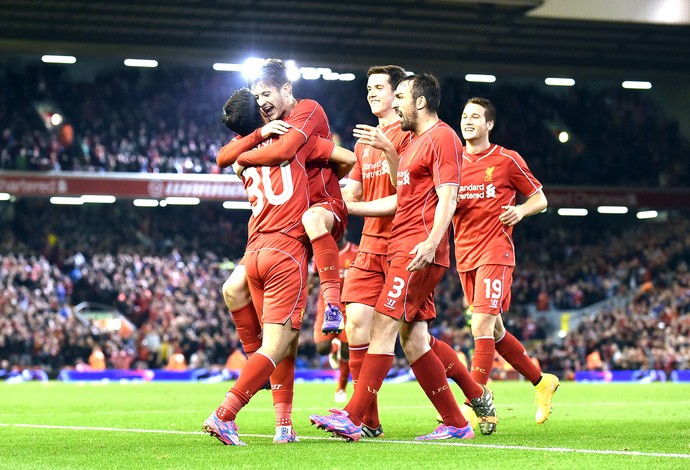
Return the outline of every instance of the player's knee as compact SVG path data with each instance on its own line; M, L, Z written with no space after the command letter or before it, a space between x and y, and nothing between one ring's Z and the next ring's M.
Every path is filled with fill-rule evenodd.
M250 299L249 293L242 286L237 284L231 277L223 285L222 291L225 303L227 307L231 312L245 306L249 303Z
M403 350L410 363L414 362L427 352L428 346L422 340L421 344L418 338L405 337L404 339L402 334L400 337Z
M495 317L489 314L474 313L472 317L472 321L471 330L474 337L494 337Z
M319 213L316 210L310 209L303 213L302 218L302 223L307 230L317 230L324 225Z

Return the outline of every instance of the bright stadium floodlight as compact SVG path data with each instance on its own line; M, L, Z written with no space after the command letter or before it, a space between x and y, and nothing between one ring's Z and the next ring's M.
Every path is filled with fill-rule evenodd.
M242 72L244 67L243 64L227 63L214 63L213 65L213 69L217 71L238 72Z
M583 208L561 208L556 212L561 216L586 216L588 213L587 209Z
M338 79L341 81L351 81L355 80L356 77L354 73L345 73L343 74L339 74L339 75Z
M84 201L79 197L51 197L49 200L51 204L58 205L83 205Z
M264 66L265 60L262 58L257 58L251 57L247 58L243 64L242 70L242 74L245 79L249 81L253 80L257 78L261 75L263 64Z
M156 60L146 59L124 59L124 65L130 67L150 68L154 68L158 66L158 62Z
M575 82L575 80L571 78L565 78L549 77L545 79L545 84L551 86L568 86L566 87L574 86Z
M304 80L316 80L320 78L320 73L317 68L311 67L300 67L300 71L301 75Z
M200 199L196 197L167 197L165 200L166 203L170 205L196 205L200 204Z
M137 207L157 207L159 204L158 200L154 199L134 199L133 201L133 205Z
M53 126L57 126L61 124L63 119L61 115L59 113L55 113L50 117L50 121Z
M599 206L597 209L598 213L603 214L627 214L629 209L627 208L629 207L621 206Z
M5 201L10 200L11 196L9 193L0 193L0 201Z
M116 197L111 195L82 195L81 198L84 203L103 203L108 204L116 202Z
M285 63L288 80L292 82L299 80L301 77L301 73L294 60L287 60Z
M340 78L340 74L335 72L329 72L322 75L323 79L329 81L337 80Z
M658 216L658 212L655 210L648 210L644 211L639 211L636 215L637 218L641 220L648 219L656 218Z
M564 144L568 142L570 138L569 133L565 131L561 131L558 136L558 138L559 142L564 143Z
M228 209L233 209L250 210L251 208L251 204L247 201L225 201L223 204L223 208Z
M62 55L43 55L41 59L44 63L68 64L72 64L76 63L76 57L72 56Z
M484 74L465 74L465 80L469 82L489 83L493 83L496 81L496 77L494 75Z
M622 82L622 87L626 89L628 89L647 90L652 88L652 83L648 81L630 81L630 80Z

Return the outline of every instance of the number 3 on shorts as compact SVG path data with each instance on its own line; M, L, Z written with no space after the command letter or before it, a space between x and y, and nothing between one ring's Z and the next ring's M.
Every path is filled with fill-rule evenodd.
M397 298L401 295L403 287L404 287L405 283L404 279L401 278L396 276L394 279L392 289L388 292L387 297L392 298Z

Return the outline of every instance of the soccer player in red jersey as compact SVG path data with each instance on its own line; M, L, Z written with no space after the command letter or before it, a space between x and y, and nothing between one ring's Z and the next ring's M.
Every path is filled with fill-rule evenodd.
M313 135L331 139L331 134L326 114L318 103L310 99L296 100L292 94L292 83L288 80L286 65L278 59L270 59L263 65L263 70L272 72L263 78L254 81L251 87L264 118L270 121L268 125L226 145L218 152L217 163L221 168L234 164L240 153L253 149L271 134L278 135L278 139L245 157L247 166L259 164L277 165L293 154ZM308 211L303 214L302 221L311 244L327 306L324 333L341 331L343 327L340 296L340 281L337 268L338 262L337 240L341 237L347 223L347 210L340 191L339 178L345 174L331 162L318 162L308 165L308 180L310 196L312 203ZM237 289L236 296L243 297L241 276L239 270L234 282L226 287ZM226 298L234 296L229 293Z
M238 165L259 165L245 168L240 172L252 207L252 214L249 224L249 239L244 259L252 302L260 316L263 327L261 346L250 358L242 370L241 376L219 407L204 422L203 429L228 445L243 445L239 438L234 420L238 412L271 377L277 421L277 432L273 442L282 443L296 442L297 438L292 428L291 413L294 384L294 364L303 314L306 303L307 259L306 232L301 220L310 203L306 165L307 161L326 162L336 156L333 142L311 134L294 153L279 166L261 163L270 160L271 154L263 159L257 157L261 148L240 153L237 158ZM279 134L280 129L268 123L268 128ZM268 83L274 71L269 68L266 72ZM321 107L313 102L311 115ZM279 91L275 87L271 87L271 96ZM271 146L270 142L261 141L259 145ZM302 131L310 126L305 122L300 129ZM352 157L350 165L354 163L354 153Z
M324 313L326 304L320 291L316 307L316 314L313 333L317 353L322 356L328 356L331 367L340 371L334 398L336 403L343 403L347 402L346 388L350 375L348 339L345 330L338 334L332 333L325 336L321 333L321 326L324 320ZM342 284L351 264L357 255L359 246L350 242L344 236L338 241L339 253L339 273ZM345 324L347 329L347 309L343 309Z
M463 416L448 385L443 364L429 347L427 322L434 318L433 291L449 264L449 227L455 208L460 177L462 144L453 130L438 118L437 111L440 100L440 84L432 74L421 74L403 78L396 89L394 107L401 120L401 130L413 132L412 140L400 157L397 173L397 198L391 197L379 201L380 216L395 212L388 249L389 266L383 290L377 301L371 329L371 340L352 399L342 411L338 410L327 416L311 415L309 420L318 427L348 440L359 441L362 431L362 419L373 401L393 362L396 336L400 333L401 343L419 383L445 421L433 432L417 439L424 440L474 437L474 432Z
M494 105L487 99L475 97L468 100L462 112L461 131L467 145L463 153L463 169L459 191L457 212L453 219L457 268L466 297L472 309L472 332L475 343L471 372L477 382L486 384L490 375L496 351L536 387L536 399L537 403L536 422L540 424L547 420L551 412L553 395L559 385L558 378L551 374L543 374L539 367L533 363L518 340L504 328L501 315L507 312L510 306L512 278L515 262L515 249L512 237L513 227L525 217L542 212L547 206L547 200L542 190L542 185L533 175L522 157L516 152L490 142L490 132L495 124L496 112ZM523 204L515 205L518 191L527 198Z
M398 157L409 144L412 134L401 129L400 118L393 108L395 89L400 81L407 76L404 69L396 65L372 66L368 71L367 98L372 112L379 120L378 126L357 125L353 135L359 139L354 150L358 160L349 176L350 181L342 192L349 207L357 207L358 203L373 201L396 194L395 186L389 175L397 175ZM388 245L393 218L393 214L381 217L365 217L359 252L349 271L344 285L342 297L348 311L346 330L350 343L350 370L356 387L362 363L369 346L371 325L379 293L383 290L388 264L386 260ZM434 352L444 364L447 377L452 378L461 388L470 401L475 400L484 415L495 415L495 410L487 402L491 397L490 392L484 397L485 390L474 382L465 366L458 361L455 351L445 343L430 336L430 344ZM362 432L363 437L383 437L383 429L379 419L376 397L363 417Z

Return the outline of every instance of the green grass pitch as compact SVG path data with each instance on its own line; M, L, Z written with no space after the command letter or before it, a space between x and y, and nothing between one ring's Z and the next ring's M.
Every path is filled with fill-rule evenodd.
M0 385L0 468L15 469L61 468L126 469L163 468L387 469L448 468L478 469L631 468L690 468L690 384L588 384L564 383L554 397L554 413L544 426L535 424L534 388L527 382L492 382L499 419L498 432L491 436L478 435L472 440L415 443L414 436L429 433L435 426L435 410L416 383L384 384L379 395L380 413L386 436L381 440L350 443L335 439L309 425L307 417L313 413L325 414L333 406L334 383L297 383L293 419L301 442L289 445L273 445L274 419L270 392L260 391L238 417L241 437L248 447L227 447L200 431L201 422L219 403L231 384L153 383L67 384L58 382ZM460 401L460 391L453 387Z

